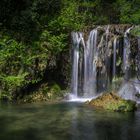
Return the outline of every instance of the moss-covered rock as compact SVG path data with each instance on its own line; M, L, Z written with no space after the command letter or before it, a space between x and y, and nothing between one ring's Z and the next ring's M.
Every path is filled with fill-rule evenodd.
M88 103L87 104L97 107L102 108L108 110L119 111L123 112L134 111L136 108L136 102L129 100L125 100L118 96L117 94L113 93L108 93L104 94L100 96L95 99L92 100Z
M46 96L44 94L40 93L34 93L36 94L28 95L24 96L24 97L16 102L21 103L31 103L36 102L47 101L48 100Z
M42 84L38 89L39 90L34 90L36 91L29 93L31 94L26 95L20 99L17 99L17 102L20 103L25 103L40 102L45 101L50 102L55 101L59 101L64 99L65 95L67 92L63 90L61 90L60 86L57 84L56 83L51 85L51 86L46 83Z

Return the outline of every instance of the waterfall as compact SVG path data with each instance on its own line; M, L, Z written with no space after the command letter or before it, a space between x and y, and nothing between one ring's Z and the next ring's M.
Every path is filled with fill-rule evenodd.
M84 65L84 96L88 96L89 98L89 96L93 97L91 96L95 95L96 89L96 64L95 60L97 51L97 29L93 30L90 33L86 46L84 46L84 60L85 58Z
M80 43L82 39L82 33L77 33L73 32L72 34L73 46L73 63L72 67L73 65L72 70L72 75L71 88L72 94L76 96L77 98L78 90L78 71L79 57L79 49Z
M128 28L124 34L124 43L123 58L123 70L125 75L125 79L128 80L129 79L129 75L130 61L130 52L131 54L130 49L130 45L131 47L129 36L128 36L130 32L130 30L134 27L129 27L131 28Z
M117 38L115 37L113 44L113 78L115 78L116 74L116 52L117 42Z
M110 72L109 74L110 68L110 58L108 57L109 51L108 44L109 46L109 40L108 42L109 36L109 31L110 25L108 25L105 30L105 39L106 37L105 42L105 55L106 53L105 58L105 65L104 70L105 68L104 72L105 70L104 75L104 80L102 88L104 88L104 89L108 87L110 84L110 77L109 79L110 75ZM104 38L104 34L101 39L101 47L103 44Z
M140 102L140 97L139 99L140 93L140 82L138 78L139 74L139 73L137 70L136 73L135 78L132 78L130 80L126 79L128 80L124 82L121 87L119 91L119 95L123 98L125 99L134 100L138 102L139 104ZM125 62L124 60L125 75L125 78L130 78L128 75L131 75L128 72L130 65L129 63L131 50L130 49L130 37L129 39L128 34L133 27L129 28L125 33L125 44L127 44L123 47L126 47L123 49L126 49L124 56L125 60L124 58ZM137 68L140 63L140 38L138 37L137 39L138 43L137 43L138 45L136 51L137 49L137 53L135 57L136 67L137 65Z
M123 27L125 28L117 28L117 26L113 25L109 25L107 26L97 26L92 30L89 32L84 33L80 32L72 32L72 45L73 43L72 52L72 69L71 92L75 99L79 98L89 98L94 97L103 92L109 89L118 90L122 84L127 84L127 82L123 83L123 72L125 80L130 78L130 63L135 61L135 56L138 52L137 51L133 52L131 52L131 46L138 44L139 49L140 47L140 38L138 38L138 43L131 44L130 40L131 41L133 41L130 37L130 30L135 27L125 26ZM123 85L123 90L119 93L123 94L125 89L125 92L125 97L127 92L126 88L131 87L135 87L137 92L138 90L136 89L140 89L138 85L137 86L133 86L129 82L129 85L124 87ZM111 80L114 79L116 80Z
M79 71L81 71L79 65L79 56L80 52L79 51L79 47L83 47L84 51L84 81L83 90L84 92L83 97L93 97L91 96L95 95L96 89L96 63L95 59L97 54L97 29L96 29L92 31L91 30L88 40L86 44L85 41L84 41L82 33L73 32L72 34L73 46L73 64L72 73L71 90L72 94L76 97L78 97L78 85L79 81L78 79ZM82 44L81 46L79 45Z

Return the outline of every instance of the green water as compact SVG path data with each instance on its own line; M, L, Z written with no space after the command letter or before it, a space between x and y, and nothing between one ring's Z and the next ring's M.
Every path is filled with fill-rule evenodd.
M105 111L97 110L91 107L84 105L81 103L66 102L68 103L60 103L48 104L44 103L40 104L13 105L4 104L0 105L0 140L140 140L140 112L139 110L134 113L117 113Z

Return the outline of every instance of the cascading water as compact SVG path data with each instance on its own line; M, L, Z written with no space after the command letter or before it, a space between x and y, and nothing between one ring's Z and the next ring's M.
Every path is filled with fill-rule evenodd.
M77 96L78 90L78 70L79 56L79 47L81 39L81 35L82 37L81 33L72 33L73 41L73 62L72 75L72 79L71 84L72 82L71 86L73 95Z
M122 85L116 86L117 83L116 83L119 78L122 79L130 78L129 74L129 70L131 65L130 62L132 59L130 54L132 54L131 49L131 39L129 35L131 30L134 28L129 26L123 28L119 28L119 29L115 26L109 25L111 26L99 26L92 30L89 34L87 41L85 41L85 37L84 33L77 32L73 32L72 35L73 49L72 47L73 60L72 67L73 65L72 71L71 92L75 99L76 98L92 98L96 96L103 91L107 90L110 88L115 88L115 90ZM139 88L140 89L138 85L134 86L136 91L140 92ZM123 89L130 87L133 87L133 85L129 83L130 85L125 86ZM140 48L140 38L138 38L138 45ZM123 94L124 90L123 92L118 92L120 93L126 97L127 96ZM119 84L123 83L124 85L123 80ZM134 96L130 96L133 97L134 99ZM137 53L136 50L135 53ZM115 86L112 85L114 84Z
M129 71L130 67L130 56L131 50L130 37L129 39L128 35L130 32L130 30L134 27L130 27L130 28L126 30L124 37L124 48L123 59L124 57L123 62L123 67L124 65L123 69L125 73L124 78L124 84L123 82L122 86L119 91L119 94L122 98L127 99L134 100L138 102L140 102L140 97L139 99L140 93L140 82L137 76L138 76L138 72L137 70L135 78L131 78L130 80L130 75ZM135 49L137 50L137 53L135 59L136 59L137 59L138 63L136 63L136 67L138 67L140 61L139 57L140 59L140 40L138 36L137 41L138 41L138 45ZM135 61L137 60L135 60L133 60Z
M73 46L73 64L71 88L72 86L72 94L74 95L74 99L76 97L78 97L78 78L78 72L80 71L79 66L79 50L80 44L84 49L84 81L83 90L84 92L83 97L93 97L93 96L96 91L96 63L94 58L96 57L97 47L97 29L96 29L92 31L91 30L87 43L85 43L83 38L82 33L73 32L72 34Z
M97 49L97 29L93 30L90 33L86 46L84 46L84 61L85 59L84 64L84 96L88 97L92 97L96 91L96 64L95 64L96 62L94 61L96 57Z
M115 78L116 72L116 52L117 42L117 38L115 37L113 44L113 78Z
M128 80L129 79L129 75L130 61L130 53L131 53L130 49L131 43L130 45L130 40L128 34L129 36L130 30L134 27L129 27L131 28L128 28L124 34L124 43L123 58L123 70L125 75L125 79Z
M106 53L102 56L104 56L104 62L105 60L104 64L105 63L103 70L102 68L102 75L104 78L104 80L102 80L102 87L101 85L102 89L107 89L110 85L110 65L111 63L109 53L110 52L109 43L110 43L109 40L110 30L109 32L110 26L109 24L105 29L105 34L102 35L100 45L103 49L104 47L104 53ZM105 45L104 43L105 40ZM105 39L104 37L105 35Z

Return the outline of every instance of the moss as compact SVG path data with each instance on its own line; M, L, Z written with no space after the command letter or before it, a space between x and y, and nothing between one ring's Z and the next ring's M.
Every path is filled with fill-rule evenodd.
M129 100L125 100L120 97L114 93L107 93L105 94L104 94L100 96L95 99L91 100L88 104L92 105L96 107L102 108L107 110L120 111L122 112L133 111L136 109L136 102Z
M45 94L39 93L34 93L36 94L28 95L24 96L24 98L20 100L18 100L18 103L29 103L36 102L47 101L48 100L46 96L43 95Z
M61 90L62 89L58 86L60 85L54 84L50 86L48 86L48 83L45 83L41 85L38 90L37 90L33 92L28 95L26 95L21 99L16 100L19 102L17 103L25 103L40 102L45 101L49 102L56 101L64 99L65 95L68 92Z
M138 36L139 38L140 34L140 27L136 27L131 30L131 34L134 36Z

